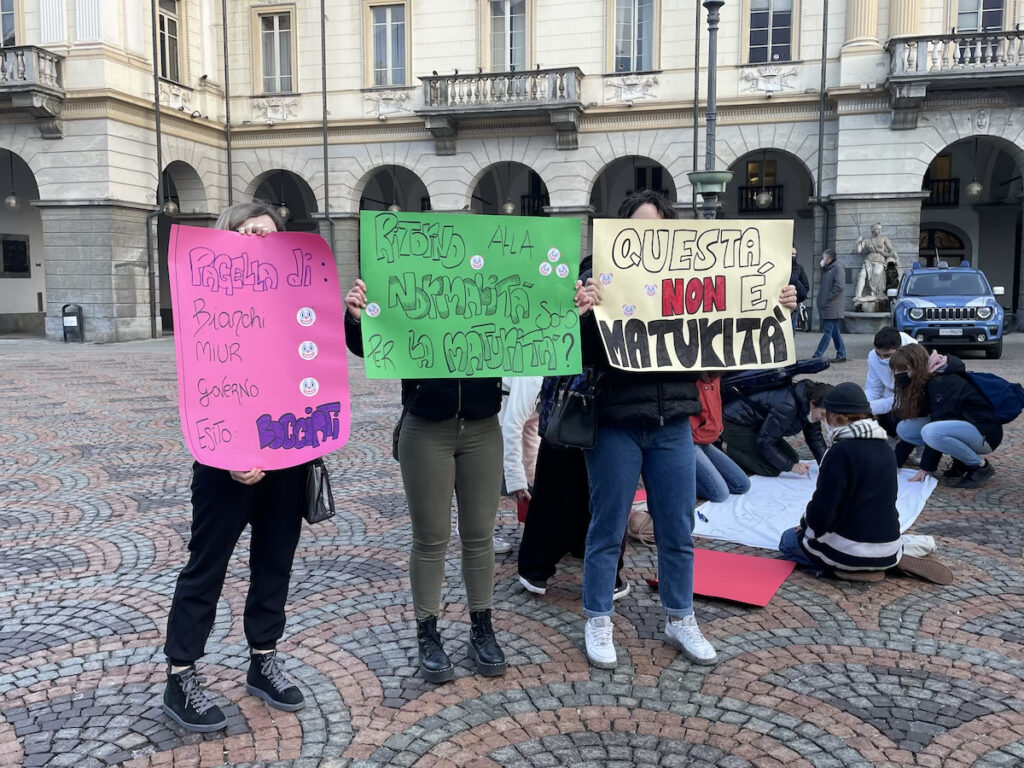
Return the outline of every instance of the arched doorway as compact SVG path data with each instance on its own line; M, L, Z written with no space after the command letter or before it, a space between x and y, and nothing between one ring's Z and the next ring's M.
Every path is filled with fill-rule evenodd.
M38 187L32 170L20 156L10 150L0 149L0 196L3 200L3 206L0 210L0 332L30 333L37 335L45 335L46 297L42 224L39 210L29 203L39 199Z
M813 178L803 161L790 153L772 148L761 148L740 156L729 168L734 175L722 199L721 218L788 219L794 222L793 244L797 250L798 261L803 267L811 284L815 283L814 271L817 261L815 250L813 213L808 201L813 195ZM813 293L815 287L811 285L806 287Z
M976 136L959 140L947 146L933 157L922 179L922 191L928 194L921 206L919 255L923 264L936 264L936 249L940 259L952 265L964 257L974 266L983 270L990 284L1005 287L1007 302L1015 313L1018 309L1021 263L1021 198L1024 187L1021 178L1023 151L1013 143L994 136Z
M632 155L616 159L604 167L595 180L591 193L590 204L594 211L595 218L611 218L615 217L622 200L635 191L649 189L658 192L671 202L676 202L677 198L676 186L671 175L665 167L650 158L637 155Z
M319 225L312 215L318 211L316 198L307 182L295 173L286 170L279 169L266 172L256 179L252 200L263 202L284 210L287 231L319 232Z
M544 210L550 203L547 188L540 176L528 166L518 162L506 161L493 164L483 172L473 190L471 208L472 212L493 215L547 216Z
M366 182L361 194L359 206L360 210L380 211L387 210L418 212L431 210L429 194L423 182L415 173L404 167L393 165L386 165L374 170Z
M962 237L947 229L938 227L927 227L923 225L920 231L918 260L923 266L934 267L944 261L950 266L956 266L965 260L970 262L970 252Z
M192 226L211 226L216 219L208 210L208 203L205 188L197 171L190 165L182 161L173 161L164 168L161 180L163 191L164 205L157 219L158 264L159 280L159 312L164 333L173 331L173 317L168 269L168 258L170 230L174 223Z

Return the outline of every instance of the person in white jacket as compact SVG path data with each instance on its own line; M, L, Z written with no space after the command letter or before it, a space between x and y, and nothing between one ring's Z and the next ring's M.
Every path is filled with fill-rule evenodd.
M896 427L897 419L893 416L895 378L889 367L889 360L898 348L905 345L917 343L914 338L891 327L883 327L875 335L872 349L867 357L868 367L864 390L869 402L873 416L891 437L897 437ZM946 357L932 351L930 357L930 369L934 371L946 365Z
M499 413L503 439L505 492L516 500L517 504L529 501L539 446L537 402L543 377L508 377L503 380L503 387L508 393ZM512 543L496 533L494 537L494 551L499 554L511 551Z

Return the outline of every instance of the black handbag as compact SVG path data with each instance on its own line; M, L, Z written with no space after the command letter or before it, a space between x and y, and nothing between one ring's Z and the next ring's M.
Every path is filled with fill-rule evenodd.
M318 458L309 463L306 486L306 502L304 512L304 517L310 524L314 524L329 519L335 515L336 511L332 490L327 469L322 458Z
M545 439L559 447L590 449L596 445L597 424L596 377L592 369L587 369L582 377L569 377L560 382L544 435Z

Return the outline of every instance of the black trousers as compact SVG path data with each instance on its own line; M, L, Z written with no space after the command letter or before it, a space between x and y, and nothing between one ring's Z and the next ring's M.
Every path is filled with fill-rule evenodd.
M545 582L555 574L558 562L568 553L582 559L590 520L589 495L589 482L583 451L578 449L558 448L542 438L539 448L533 489L518 555L518 573L530 581ZM623 568L623 559L620 552L618 571Z
M187 666L202 656L216 616L216 610L229 562L237 541L247 525L251 525L250 579L243 620L245 635L250 647L261 650L273 649L284 632L285 608L292 564L301 529L307 471L306 465L268 472L260 482L248 487L232 479L228 471L194 463L192 485L193 516L189 546L190 558L178 578L169 614L165 654L172 665Z

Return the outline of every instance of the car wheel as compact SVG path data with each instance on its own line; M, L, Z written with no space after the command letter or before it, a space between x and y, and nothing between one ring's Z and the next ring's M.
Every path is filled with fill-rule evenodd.
M987 359L999 359L1001 356L1003 343L1001 338L994 347L986 348L985 353Z

